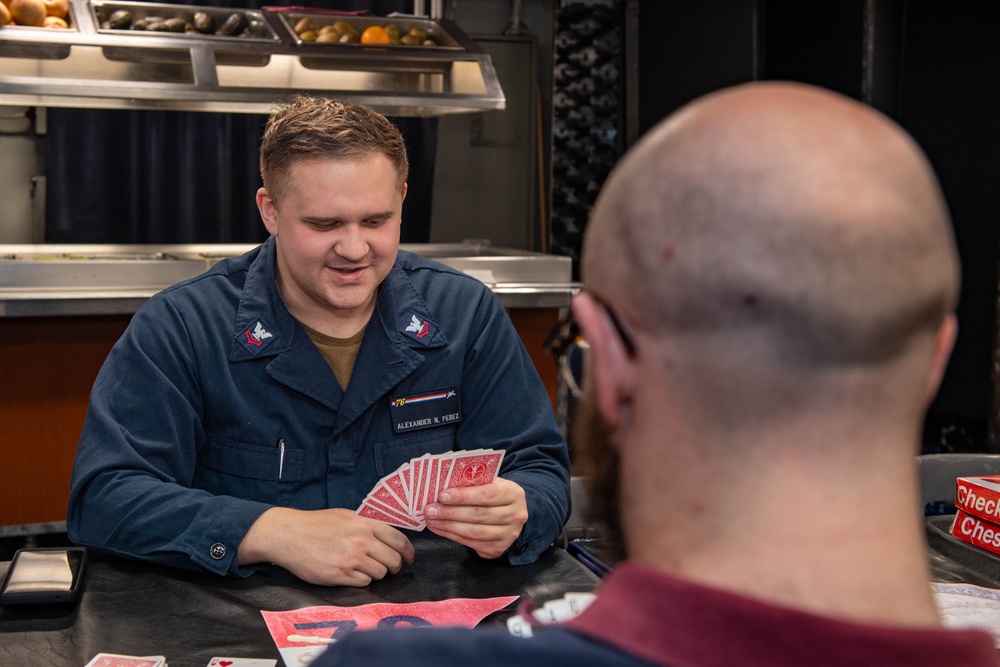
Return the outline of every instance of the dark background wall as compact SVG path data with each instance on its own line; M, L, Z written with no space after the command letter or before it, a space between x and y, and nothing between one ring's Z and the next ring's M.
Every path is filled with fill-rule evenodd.
M1000 451L995 438L998 394L994 387L997 307L997 253L1000 231L1000 112L1000 3L982 0L524 0L524 29L537 41L538 82L542 101L540 136L543 152L553 145L549 120L560 121L558 67L584 50L560 54L560 31L578 21L579 6L592 7L599 18L605 7L615 8L621 19L605 20L586 47L620 30L622 54L602 55L592 68L603 68L613 60L622 75L613 85L624 98L616 120L620 131L613 148L618 152L662 117L699 95L730 85L761 79L789 79L821 85L873 105L901 123L925 149L938 174L951 209L963 265L960 335L940 392L930 409L925 432L925 451ZM49 140L50 214L49 242L211 242L259 240L262 231L251 195L257 184L255 148L262 119L224 115L206 120L205 114L168 114L66 110L65 114L97 114L100 118L49 120L50 133L67 135ZM586 159L575 158L571 175L578 179L573 201L583 203L569 210L554 199L568 176L562 171L538 193L552 218L552 251L572 254L585 226L588 204L608 166L602 155L591 151ZM407 197L410 242L427 241L437 126L417 121L406 133L414 153L426 156L426 167L414 170L428 180L419 190L428 197ZM513 3L497 0L462 0L448 5L451 16L467 33L505 32ZM396 9L406 0L351 0L381 13ZM541 179L549 178L558 160L546 154ZM580 84L587 74L566 78L563 88ZM251 0L215 0L208 4L241 5ZM583 116L578 125L589 132L598 126ZM119 166L121 174L96 168L108 163ZM581 177L581 164L592 168ZM567 231L560 239L557 222Z
M1000 114L1000 3L977 0L828 0L820 2L789 0L637 0L639 20L632 42L638 48L638 121L641 132L690 99L718 88L751 80L786 79L821 85L873 105L901 124L922 145L938 174L953 217L963 268L959 339L941 389L930 410L925 429L924 452L995 450L994 366L997 302L997 253L1000 230L1000 133L997 120Z

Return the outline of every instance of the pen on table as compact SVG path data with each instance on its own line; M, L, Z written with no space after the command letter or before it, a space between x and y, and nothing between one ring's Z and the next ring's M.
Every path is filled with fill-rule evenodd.
M279 450L279 462L278 479L281 480L283 475L283 469L285 453L285 443L283 438L279 438L277 445L277 447Z

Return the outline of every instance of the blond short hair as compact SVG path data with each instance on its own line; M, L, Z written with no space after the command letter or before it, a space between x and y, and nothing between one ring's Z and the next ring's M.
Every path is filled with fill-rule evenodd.
M402 190L408 175L408 160L404 141L397 127L384 116L366 107L350 102L297 94L292 96L278 109L271 114L265 126L260 149L260 173L265 187L275 201L280 197L286 177L293 163L306 159L355 159L379 153L390 160L396 168L398 188Z

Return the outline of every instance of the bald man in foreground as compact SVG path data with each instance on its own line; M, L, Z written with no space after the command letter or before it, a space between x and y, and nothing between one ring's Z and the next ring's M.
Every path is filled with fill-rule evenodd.
M930 588L915 464L924 412L936 390L955 338L959 267L949 218L936 178L921 151L898 126L866 106L823 90L796 84L756 83L718 92L691 103L651 130L617 166L595 206L586 235L582 266L585 290L573 299L573 313L589 344L584 403L574 434L586 444L592 507L611 535L619 535L626 558L603 582L595 602L572 622L536 629L532 638L513 637L502 630L441 629L356 632L334 645L314 665L668 665L673 667L810 665L997 666L991 637L977 631L943 630Z

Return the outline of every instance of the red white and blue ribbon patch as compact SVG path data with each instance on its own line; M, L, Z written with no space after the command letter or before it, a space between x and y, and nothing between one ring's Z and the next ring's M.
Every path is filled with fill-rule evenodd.
M411 395L393 397L388 399L394 432L398 433L444 425L455 425L462 420L461 411L460 389L452 388Z

